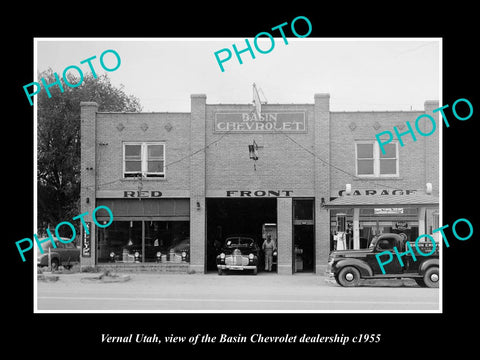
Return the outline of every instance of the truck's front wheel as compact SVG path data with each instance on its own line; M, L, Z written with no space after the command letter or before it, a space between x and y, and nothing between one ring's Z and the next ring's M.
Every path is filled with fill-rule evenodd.
M337 281L341 286L348 287L353 287L358 286L360 279L360 272L354 267L350 266L346 266L340 270L337 277Z
M426 270L423 278L425 285L430 288L438 288L439 286L439 268L436 266L432 267L431 267Z

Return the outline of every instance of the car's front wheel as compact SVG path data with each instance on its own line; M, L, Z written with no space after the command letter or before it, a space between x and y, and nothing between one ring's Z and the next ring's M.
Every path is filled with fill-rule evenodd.
M253 275L257 275L258 271L258 267L255 267L253 271Z
M220 268L218 268L218 275L223 275L223 270Z
M341 286L348 287L353 287L358 286L360 279L360 273L355 267L351 266L346 266L340 270L338 274L337 281Z
M430 288L438 288L439 286L439 268L436 266L432 267L431 267L426 270L423 278L425 285Z

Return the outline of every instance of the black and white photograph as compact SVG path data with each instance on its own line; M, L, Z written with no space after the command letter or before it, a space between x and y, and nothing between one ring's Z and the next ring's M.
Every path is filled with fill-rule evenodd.
M255 23L220 20L220 26L197 32L194 23L187 22L180 37L165 23L155 31L49 31L25 35L18 46L25 48L22 75L14 80L16 107L22 110L20 130L32 127L22 141L22 181L11 190L12 196L23 190L20 201L12 200L21 216L9 225L8 254L19 273L10 277L21 316L37 331L54 333L62 349L70 339L80 340L102 353L122 354L124 348L144 351L227 351L243 347L273 349L279 353L292 346L321 351L376 351L397 345L400 337L414 345L416 337L435 339L437 351L451 326L446 320L465 318L474 285L473 259L477 221L470 204L476 195L473 126L478 115L476 93L460 84L473 82L473 72L457 63L472 64L470 49L457 58L459 44L448 30L428 31L342 31L328 28L317 13L288 11L263 16L257 13Z

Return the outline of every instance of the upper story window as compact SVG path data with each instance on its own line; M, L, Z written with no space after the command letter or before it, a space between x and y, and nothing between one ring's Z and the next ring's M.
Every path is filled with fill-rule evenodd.
M123 170L124 178L141 176L144 177L152 177L165 178L165 144L158 142L130 142L124 143L123 154L123 158L124 166Z
M356 143L356 175L360 177L386 177L399 176L398 155L398 143L394 142L382 146L386 149L384 155L380 149L377 141L364 141Z

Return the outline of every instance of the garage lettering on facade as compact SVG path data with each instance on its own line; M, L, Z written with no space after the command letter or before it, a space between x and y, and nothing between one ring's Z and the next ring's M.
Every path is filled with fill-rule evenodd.
M364 195L394 195L405 195L416 194L418 190L406 190L396 189L391 191L389 194L389 190L380 190L376 191L378 190L361 190L364 191ZM359 190L354 190L353 192L352 190L352 195L362 195L361 191ZM346 191L345 189L343 190L338 191L338 196L343 196Z
M226 192L226 196L229 197L290 197L293 192L293 190L257 190L253 191L239 190L227 190Z

